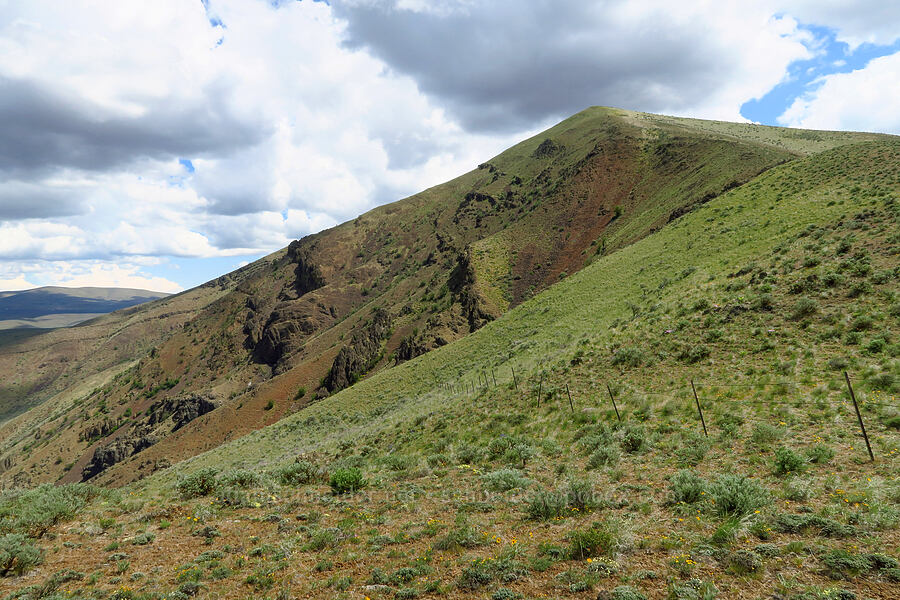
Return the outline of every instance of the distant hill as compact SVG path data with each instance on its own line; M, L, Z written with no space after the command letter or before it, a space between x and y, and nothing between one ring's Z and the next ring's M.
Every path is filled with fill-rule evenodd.
M0 329L31 328L53 328L70 326L97 316L167 296L167 294L139 289L86 287L76 288L52 287L48 286L21 291L0 292Z

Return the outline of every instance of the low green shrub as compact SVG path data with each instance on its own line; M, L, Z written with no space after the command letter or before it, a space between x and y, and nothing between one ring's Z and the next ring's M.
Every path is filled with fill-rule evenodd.
M219 483L217 477L219 470L212 467L208 467L199 470L186 476L182 476L176 484L176 489L184 500L199 497L207 496L213 493L218 489Z
M296 486L308 484L315 482L321 479L322 475L321 469L310 461L304 460L296 460L298 461L281 466L273 472L273 476L276 481L282 485L289 486Z
M619 545L619 533L617 528L608 522L595 522L588 529L573 530L566 536L569 543L568 552L568 558L575 560L582 560L599 556L611 556Z
M350 468L339 468L332 472L329 481L333 494L341 494L353 492L362 488L366 485L361 470L357 468L352 467Z
M782 447L775 450L774 467L775 474L780 475L785 475L791 473L796 473L801 471L805 468L806 462L805 458L791 449L786 447Z
M222 485L242 488L246 489L261 486L261 477L255 472L245 469L235 469L224 472L218 479Z
M504 492L518 488L526 488L531 484L531 480L524 476L519 470L506 468L494 471L486 474L481 477L483 484L488 490L496 492Z
M805 453L807 459L810 463L819 464L826 464L834 457L835 451L827 445L819 444L808 449Z

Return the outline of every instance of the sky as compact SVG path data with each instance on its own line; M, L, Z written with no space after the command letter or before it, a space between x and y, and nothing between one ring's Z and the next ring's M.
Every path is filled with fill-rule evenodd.
M0 291L45 285L132 287L172 293L198 285L315 232L464 173L508 147L589 106L600 105L667 114L795 127L900 133L900 3L877 0L645 0L162 0L146 3L105 0L0 0Z

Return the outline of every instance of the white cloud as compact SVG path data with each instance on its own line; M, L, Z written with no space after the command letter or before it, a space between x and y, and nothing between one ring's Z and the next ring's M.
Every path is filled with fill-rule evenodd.
M461 174L519 140L588 105L603 103L690 116L738 120L741 103L763 95L784 78L789 63L817 51L814 40L797 22L831 25L850 41L883 41L896 36L897 3L879 3L855 12L837 0L765 0L761 3L649 0L640 3L617 0L595 5L574 0L524 2L469 0L398 0L384 31L366 30L358 6L385 7L388 0L271 3L263 0L210 0L209 14L199 0L161 0L151 3L33 0L0 0L0 195L0 281L43 283L66 281L156 280L145 269L156 256L208 257L266 253L300 237ZM786 118L812 119L837 102L827 83ZM178 161L192 160L193 173ZM225 27L209 23L213 14Z
M174 293L183 290L182 286L163 277L148 275L141 270L144 265L130 262L115 264L103 261L22 261L14 267L22 272L15 273L11 265L0 263L0 291L12 291L50 285L65 287L118 287L142 289L161 292Z
M795 100L789 108L778 119L780 123L789 126L816 129L870 131L900 134L900 113L895 100L900 97L900 52L872 60L865 68L846 73L829 75L822 78L815 90Z
M836 30L839 40L847 42L853 49L863 43L890 44L900 38L900 3L888 0L855 0L851 2L844 0L779 0L770 2L771 10L789 13L794 17L806 24L823 25Z

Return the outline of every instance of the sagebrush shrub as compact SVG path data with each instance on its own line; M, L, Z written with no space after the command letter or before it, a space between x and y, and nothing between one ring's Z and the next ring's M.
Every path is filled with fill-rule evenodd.
M768 491L756 481L742 476L732 475L723 475L710 485L709 492L715 504L715 513L722 515L729 515L742 516L750 513L759 508L765 506L769 499Z
M646 356L641 349L632 347L625 347L617 350L613 355L611 361L613 365L622 365L634 367L638 367L647 362Z
M615 446L610 445L597 448L589 457L587 465L589 469L595 469L604 466L613 466L618 463L620 456L619 449Z
M488 490L498 492L504 492L518 488L526 488L531 484L531 480L524 476L519 470L506 468L494 471L486 474L481 477L483 484Z
M784 434L783 430L774 426L764 423L760 423L754 427L754 429L751 435L751 440L756 446L763 447L781 438Z
M11 533L23 533L33 537L38 537L55 524L71 518L89 501L104 492L99 488L84 484L77 484L56 486L49 483L30 490L11 490L0 496L0 520L3 524L3 531Z
M245 489L259 486L261 483L261 477L255 472L245 469L234 469L223 473L220 477L220 483L225 486L239 487Z
M701 500L705 494L708 483L693 471L689 470L680 470L671 477L669 492L667 498L667 503L674 505L683 503L686 504L692 504Z
M790 318L793 320L798 320L815 314L818 308L815 300L807 297L801 297L796 303L791 313Z
M321 478L322 472L320 468L311 462L306 460L299 460L276 469L273 473L274 479L283 485L292 486L304 485L315 482Z
M461 444L456 448L454 456L457 464L475 464L480 460L482 453L479 448L471 444Z
M622 450L628 453L636 453L646 449L649 443L648 436L643 426L637 425L627 425L624 430L621 441Z
M20 575L42 562L42 553L40 549L36 548L26 536L21 534L7 534L0 537L0 576L8 576L11 572Z
M678 447L675 451L676 460L680 466L684 466L693 467L700 463L710 448L709 442L705 437L692 433L686 436L682 445Z
M549 520L564 515L567 511L567 504L565 496L557 492L544 490L534 493L530 498L526 506L526 512L529 518L536 520Z
M183 499L187 499L211 495L218 489L219 483L217 477L219 470L212 467L208 467L199 470L186 476L181 477L175 487Z

